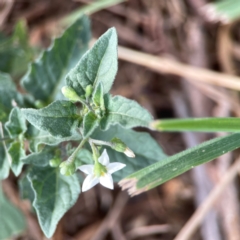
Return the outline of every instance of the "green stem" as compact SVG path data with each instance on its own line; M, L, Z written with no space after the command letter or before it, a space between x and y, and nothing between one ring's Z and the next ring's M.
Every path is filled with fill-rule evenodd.
M94 110L92 108L89 104L90 103L84 102L85 106L89 109L89 111L93 112L95 114Z
M93 154L93 158L95 162L95 164L98 164L98 159L100 155L98 149L97 148L92 141L89 141L90 145L92 149Z
M92 139L90 137L89 141L97 145L103 145L107 146L112 147L112 144L109 142L104 141L100 140Z
M84 139L80 142L80 144L79 145L71 155L68 159L67 161L68 163L72 163L74 160L78 152L84 145L88 140L88 138Z

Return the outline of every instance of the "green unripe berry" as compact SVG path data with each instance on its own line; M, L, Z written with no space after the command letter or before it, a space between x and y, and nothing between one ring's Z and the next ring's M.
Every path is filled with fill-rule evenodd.
M85 90L85 97L88 98L90 97L93 91L93 86L92 85L88 85Z
M36 108L39 108L37 109L45 107L45 105L43 101L37 100L35 103Z
M59 166L61 162L60 158L54 158L49 161L49 165L52 167L58 167Z
M132 158L136 156L135 155L133 151L129 148L127 146L121 139L117 138L113 138L111 141L111 145L112 149L113 149L119 152L122 152L127 156Z
M82 98L78 96L74 89L68 86L64 86L64 88L63 86L61 90L63 94L63 95L71 101L75 102L80 101L80 103L82 99L80 99Z
M126 150L127 146L123 141L118 138L113 138L111 141L112 147L113 149L119 152L124 152Z
M60 172L61 174L66 176L70 176L74 174L76 170L74 162L70 162L67 161L63 162L62 162L59 167L60 167Z

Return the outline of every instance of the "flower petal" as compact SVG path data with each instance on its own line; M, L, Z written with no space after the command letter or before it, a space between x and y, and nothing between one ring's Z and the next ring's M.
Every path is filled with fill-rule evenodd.
M114 188L113 184L113 180L111 175L107 173L105 174L103 175L105 176L101 176L100 179L100 184L107 188L112 189Z
M82 192L84 192L95 186L95 185L99 183L99 178L96 177L92 174L91 174L87 176L84 181L82 187Z
M107 166L105 165L109 164L109 157L105 148L103 152L101 155L98 159L98 160L101 164Z
M127 165L122 163L116 162L114 162L107 165L107 170L109 174L111 174L125 167Z
M94 166L95 165L83 165L79 167L80 170L85 173L89 175L89 174L93 174Z
M134 152L129 148L127 147L124 152L125 155L131 158L134 158L135 156Z

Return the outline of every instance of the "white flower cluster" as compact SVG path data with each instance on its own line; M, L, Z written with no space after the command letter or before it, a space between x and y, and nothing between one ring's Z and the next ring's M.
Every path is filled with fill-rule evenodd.
M122 163L116 162L110 163L109 161L109 157L106 150L105 148L102 154L98 159L99 164L105 169L105 171L101 171L100 174L96 174L94 167L96 166L92 165L83 165L78 168L87 175L83 183L82 190L82 192L84 192L95 186L95 185L99 183L105 187L110 189L114 188L113 184L113 180L111 174L125 167L126 165Z

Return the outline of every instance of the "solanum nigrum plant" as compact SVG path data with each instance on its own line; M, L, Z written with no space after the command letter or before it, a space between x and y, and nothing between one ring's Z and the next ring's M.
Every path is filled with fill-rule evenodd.
M5 73L0 73L0 179L6 179L9 175L10 169L19 180L20 197L30 200L38 218L40 226L47 237L52 236L60 219L76 202L81 192L85 192L99 183L103 186L110 189L114 189L114 182L119 182L123 189L128 189L132 196L157 186L178 175L198 165L209 161L240 146L240 134L237 133L214 139L170 157L166 156L157 143L148 133L134 131L133 127L142 127L160 131L225 131L238 132L240 128L239 118L214 118L170 120L153 120L151 114L136 102L121 96L112 96L110 92L118 69L117 40L117 32L113 27L103 34L95 43L92 48L88 50L88 44L91 37L88 17L82 17L66 30L35 62L31 63L28 71L21 80L21 87L17 88L9 75ZM17 221L22 216L10 205L0 190L0 207L4 205L5 219L0 219L7 227L9 222Z

